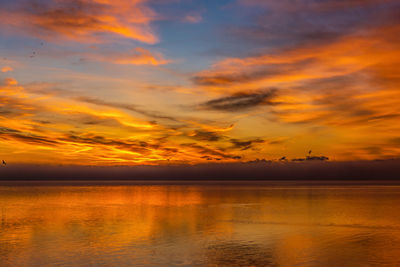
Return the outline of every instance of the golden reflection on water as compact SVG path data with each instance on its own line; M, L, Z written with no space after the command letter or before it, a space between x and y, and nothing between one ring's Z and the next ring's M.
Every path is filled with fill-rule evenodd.
M1 221L0 226L0 266L144 266L350 266L400 266L400 187L393 186L377 187L327 187L256 186L186 185L132 186L0 186Z

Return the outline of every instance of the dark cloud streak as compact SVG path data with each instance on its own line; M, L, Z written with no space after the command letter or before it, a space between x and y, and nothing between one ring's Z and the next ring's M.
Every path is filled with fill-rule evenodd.
M259 143L257 144L263 143L266 141L261 139L247 140L245 141L236 139L232 139L230 140L233 146L233 148L242 150L247 150L254 147L253 146L253 145Z
M124 109L130 111L155 119L162 119L171 121L176 122L181 122L177 118L170 116L163 115L158 113L144 110L141 109L135 105L131 104L122 103L118 103L101 100L96 98L86 97L77 97L76 100L83 102L100 106L112 107L113 108Z
M225 97L214 99L201 104L198 106L201 108L212 110L226 111L231 112L239 111L263 105L275 105L271 100L275 94L275 90L267 90L251 93L243 92L237 93L233 95Z
M189 147L197 150L202 154L211 155L221 157L225 159L241 159L241 156L229 154L222 151L207 147L192 143L188 143L184 144L181 144L181 146L185 147Z
M10 128L0 126L0 138L7 139L12 139L20 141L24 143L33 144L37 145L54 146L58 144L59 142L50 139L45 137L30 133L24 132Z

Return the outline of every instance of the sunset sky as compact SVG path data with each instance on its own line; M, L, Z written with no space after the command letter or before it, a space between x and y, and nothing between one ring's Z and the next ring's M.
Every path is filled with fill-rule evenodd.
M290 158L305 157L310 149L315 156L325 155L334 161L400 158L400 0L208 0L1 0L0 5L0 158L10 163L109 165L165 164L169 163L190 164L209 162L244 162L258 159L277 160L283 156Z

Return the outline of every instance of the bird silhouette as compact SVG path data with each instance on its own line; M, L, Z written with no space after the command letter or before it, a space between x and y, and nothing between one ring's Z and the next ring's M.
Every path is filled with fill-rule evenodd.
M4 161L6 160L2 160L2 164L5 165L6 165L8 164Z
M282 156L284 157L280 158L280 161L282 161L286 160L286 156Z
M311 155L312 151L313 150L309 150L308 154Z

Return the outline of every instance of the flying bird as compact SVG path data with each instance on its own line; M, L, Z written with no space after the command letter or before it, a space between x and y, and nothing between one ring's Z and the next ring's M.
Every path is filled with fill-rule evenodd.
M311 155L312 151L313 150L309 150L308 154Z
M4 161L6 160L2 160L2 164L5 165L6 165L8 164Z
M286 160L286 156L282 156L284 157L280 158L280 161L282 161Z

